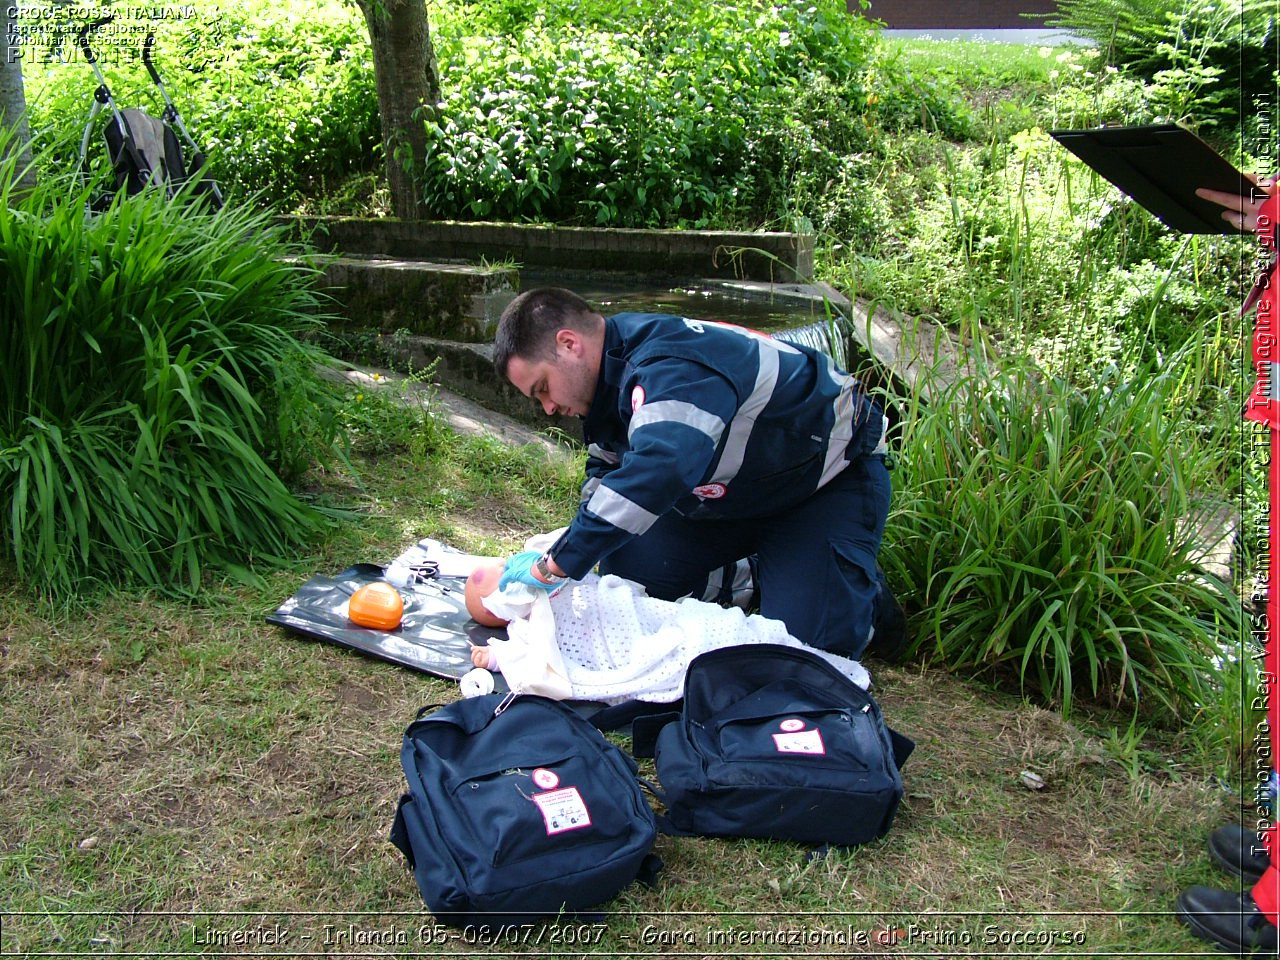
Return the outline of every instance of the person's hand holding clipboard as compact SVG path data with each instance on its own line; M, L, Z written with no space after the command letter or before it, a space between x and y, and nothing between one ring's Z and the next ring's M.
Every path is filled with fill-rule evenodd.
M1176 124L1050 131L1050 135L1110 182L1172 229L1185 233L1225 234L1253 228L1247 224L1251 215L1255 227L1257 210L1265 196L1256 177L1246 176L1188 129Z

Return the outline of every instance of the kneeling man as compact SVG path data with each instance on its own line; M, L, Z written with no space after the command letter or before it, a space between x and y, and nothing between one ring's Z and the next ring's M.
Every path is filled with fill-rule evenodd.
M504 310L495 339L496 371L549 413L580 416L589 453L581 505L564 535L545 553L525 552L508 559L502 578L549 590L565 578L580 579L594 568L640 583L657 599L716 598L708 579L751 557L760 614L783 622L792 636L812 646L857 659L871 641L899 643L903 628L901 610L886 589L876 561L890 502L883 410L854 379L821 352L731 325L658 314L623 313L606 318L569 290L548 287L523 292Z

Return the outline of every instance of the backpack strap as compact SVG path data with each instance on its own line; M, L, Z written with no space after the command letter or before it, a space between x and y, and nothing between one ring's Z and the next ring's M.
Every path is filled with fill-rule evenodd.
M675 826L666 814L655 813L655 819L658 830L664 835L675 836L699 836L694 832L681 829ZM644 777L636 776L637 782L660 803L664 808L668 808L667 795L655 782ZM658 869L663 865L659 860Z
M886 726L890 739L895 765L900 771L915 748L915 741Z
M405 857L411 870L416 867L412 846L409 840L405 819L404 807L413 801L411 795L406 792L399 799L389 839L401 852Z
M636 718L632 724L632 755L638 759L655 757L657 739L660 732L666 725L681 718L682 712L665 712Z
M640 700L631 700L603 707L588 717L592 725L603 732L619 730L633 723L637 718L672 713L678 714L682 707L682 700L671 703L658 703Z
M643 860L636 878L643 885L650 888L655 888L661 872L664 867L664 863L660 857L650 851Z

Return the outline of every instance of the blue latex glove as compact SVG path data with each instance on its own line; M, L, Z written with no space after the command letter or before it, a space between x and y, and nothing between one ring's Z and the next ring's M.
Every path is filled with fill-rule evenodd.
M519 582L549 592L561 585L557 583L549 583L542 580L533 573L533 564L543 555L541 551L526 551L513 556L506 561L503 572L498 585L499 590L505 589L510 583Z

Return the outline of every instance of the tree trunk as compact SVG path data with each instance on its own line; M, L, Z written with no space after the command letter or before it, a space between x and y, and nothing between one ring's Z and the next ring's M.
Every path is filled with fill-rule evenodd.
M428 215L422 196L420 171L428 145L425 122L439 101L439 77L429 30L425 0L358 0L369 31L372 46L387 177L395 216L405 219L422 219Z
M22 174L19 184L26 187L34 186L34 172L30 167L29 133L23 84L21 55L25 47L13 42L19 28L16 17L17 7L6 3L3 22L4 26L3 40L0 44L0 157L7 157L16 150L18 157L19 169Z

